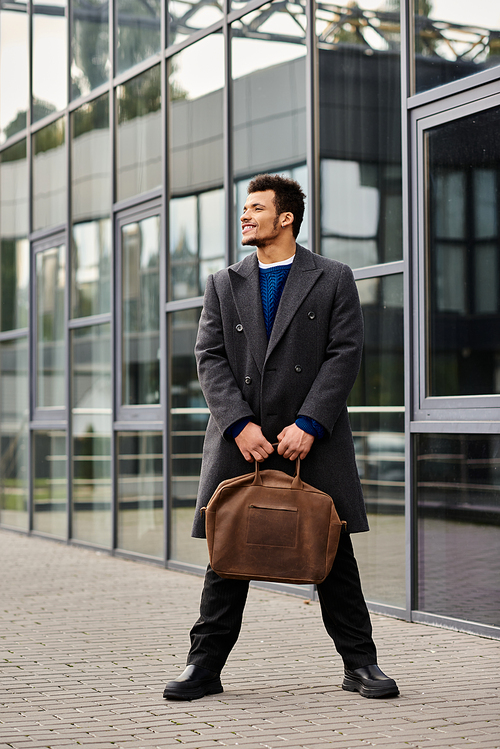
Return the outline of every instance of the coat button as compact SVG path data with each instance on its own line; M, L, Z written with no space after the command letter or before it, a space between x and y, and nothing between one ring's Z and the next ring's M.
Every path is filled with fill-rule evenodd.
M302 367L299 365L295 365L295 370L297 373L301 373L302 371Z
M243 330L243 326L241 324L237 324L236 327L236 331L238 332L242 332Z
M250 376L246 376L244 380L245 382L245 384L250 385L252 382L252 378Z
M315 319L316 315L317 314L313 311L310 311L306 314L308 314L308 318L312 320Z

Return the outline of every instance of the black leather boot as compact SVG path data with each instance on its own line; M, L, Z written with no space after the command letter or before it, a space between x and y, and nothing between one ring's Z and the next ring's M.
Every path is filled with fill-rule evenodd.
M219 674L208 670L202 667L194 665L188 665L182 674L175 679L167 683L163 693L163 698L178 700L193 700L201 698L208 694L217 694L223 692Z
M399 690L395 681L383 673L377 665L369 665L353 670L345 669L342 689L349 691L357 691L363 696L369 698L376 698L394 696L399 695Z

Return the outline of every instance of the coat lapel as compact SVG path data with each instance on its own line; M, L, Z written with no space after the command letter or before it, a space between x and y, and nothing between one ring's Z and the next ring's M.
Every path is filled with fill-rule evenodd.
M235 266L229 269L229 276L234 300L247 341L258 370L262 373L268 343L262 307L260 288L257 255L253 253Z
M316 267L313 254L308 250L297 244L295 258L289 273L278 308L265 358L268 358L284 334L297 310L300 306L323 271Z

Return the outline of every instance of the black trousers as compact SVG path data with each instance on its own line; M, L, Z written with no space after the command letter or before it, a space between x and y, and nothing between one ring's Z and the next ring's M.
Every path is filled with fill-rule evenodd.
M372 638L371 622L362 591L357 563L354 554L350 535L342 533L334 564L328 577L317 587L324 625L347 669L354 669L377 663L376 648ZM239 636L249 585L248 581L222 579L208 565L200 606L200 616L190 632L191 645L186 663L201 666L215 672L220 673Z

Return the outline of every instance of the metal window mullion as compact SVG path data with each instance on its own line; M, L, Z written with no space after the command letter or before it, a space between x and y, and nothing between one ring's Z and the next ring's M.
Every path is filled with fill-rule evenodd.
M110 63L110 72L108 84L109 137L110 171L111 178L110 183L111 260L110 275L110 330L111 352L110 362L111 392L111 406L112 412L110 430L110 447L111 531L110 547L113 554L117 546L117 532L118 514L117 510L118 496L117 461L116 437L114 427L117 416L116 408L117 398L117 370L116 347L118 325L116 313L116 284L117 254L119 246L117 235L118 228L113 207L116 200L116 135L115 131L117 124L114 81L115 69L115 53L117 34L117 10L116 6L118 1L108 0L108 51Z
M412 611L416 593L417 550L416 545L416 504L413 500L413 440L410 429L413 410L412 395L413 390L412 325L413 295L411 268L412 248L410 244L413 200L417 197L412 194L410 114L407 105L408 96L412 90L413 70L412 58L414 46L412 42L413 24L413 0L405 0L400 5L400 82L401 94L400 109L401 113L402 203L403 269L403 306L404 370L405 374L404 393L405 410L404 421L405 449L405 593L406 619L411 621Z
M224 0L224 24L223 28L224 42L224 72L223 117L223 140L224 158L223 173L225 197L225 212L226 216L225 227L226 232L225 241L225 264L229 265L235 262L234 229L235 224L234 217L235 210L234 201L233 149L233 119L232 115L233 97L232 74L232 43L231 28L227 21L228 14L230 9L230 0Z
M320 205L319 128L320 111L319 106L319 57L315 27L316 5L315 0L306 0L306 43L307 51L305 63L306 67L306 159L308 176L309 220L309 246L312 252L321 253L320 238Z
M66 156L66 237L65 247L66 259L65 308L64 312L65 318L65 349L66 353L65 362L65 395L67 428L66 433L66 452L67 458L66 469L67 491L67 543L70 539L72 534L72 423L71 400L71 365L72 361L71 350L71 332L69 328L69 323L71 316L71 280L72 276L71 249L72 190L71 179L71 116L68 110L65 116Z

